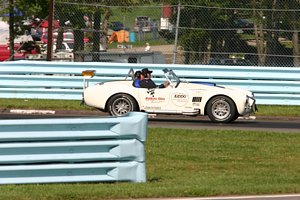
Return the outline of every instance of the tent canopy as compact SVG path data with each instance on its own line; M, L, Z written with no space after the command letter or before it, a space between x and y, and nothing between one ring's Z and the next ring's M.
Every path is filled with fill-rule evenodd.
M129 42L129 32L124 30L119 30L121 31L113 32L109 40L109 43L116 42L121 43L125 42Z

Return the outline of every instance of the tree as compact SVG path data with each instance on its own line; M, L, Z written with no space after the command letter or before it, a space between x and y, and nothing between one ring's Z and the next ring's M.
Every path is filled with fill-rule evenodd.
M294 66L299 66L299 50L298 43L299 15L295 8L300 7L300 2L296 0L281 1L277 0L254 0L246 2L241 0L213 0L207 1L203 0L197 1L181 0L182 7L181 12L179 30L184 33L179 35L182 41L188 41L189 34L184 34L189 30L202 30L208 33L205 37L209 41L207 44L212 56L217 53L221 56L227 57L230 54L236 51L241 43L241 34L237 32L235 25L235 19L250 19L254 24L254 31L257 59L259 65L277 65L282 61L284 57L276 57L276 55L289 55L293 54L294 60ZM279 39L284 35L280 29L283 23L286 30L292 33L293 52L280 43ZM175 5L179 4L177 0L165 0L165 2ZM190 50L191 48L187 46L188 42L182 42L184 50ZM173 16L173 23L175 24L177 18ZM287 9L285 11L279 10L283 8ZM190 54L185 54L190 58ZM204 45L202 42L198 45ZM245 48L249 50L251 48ZM252 54L252 51L248 54ZM290 35L286 33L285 35Z
M180 45L184 47L185 47L185 64L196 63L201 63L205 58L205 53L198 53L201 52L207 52L207 49L205 49L207 46L207 42L206 37L207 39L206 32L204 31L194 30L190 30L185 33L185 37L182 37L180 40Z
M25 0L18 0L17 2L16 0L16 5L23 13L23 19L26 19L28 16L29 18L33 15L37 16L42 19L48 18L47 17L49 13L49 0L45 1L46 0L29 0L31 1Z
M257 48L258 60L260 65L279 65L282 61L282 57L278 57L275 55L293 55L294 61L294 66L299 66L299 56L298 37L299 17L294 9L299 6L299 2L292 0L287 1L271 0L264 0L258 1L252 0L253 14L253 18L255 22L255 33ZM289 32L293 33L292 39L292 43L293 53L287 49L279 42L279 38L283 36L289 38ZM281 28L284 28L288 33L283 34ZM285 11L279 10L281 9L285 9Z
M14 9L19 11L19 14L14 16L14 31L15 35L17 35L24 34L24 30L22 24L22 20L27 19L31 19L33 15L34 16L37 16L42 19L47 17L49 12L49 3L48 1L40 0L33 0L29 1L25 0L15 0L14 3ZM9 11L9 3L4 1L2 5L1 3L0 10L0 14L7 14ZM8 16L7 19L5 20L8 20Z
M262 10L255 10L256 7L262 7L262 1L258 2L256 0L252 0L253 11L254 25L254 29L256 44L258 56L258 63L259 65L263 65L265 63L266 57L265 39L264 34L264 18L265 20L264 14Z
M235 50L233 41L238 38L235 31L231 30L235 14L234 10L223 9L223 7L230 6L239 6L235 1L204 1L206 0L198 1L192 1L184 0L180 1L182 5L179 23L180 31L180 43L185 51L193 51L197 50L203 52L201 57L198 57L200 63L206 63L207 57L207 52L210 51L213 58L218 51L222 56L229 57L228 52L234 52ZM185 63L194 63L195 55L194 57L195 52L185 52ZM175 25L177 18L177 12L175 12L171 20ZM164 1L175 5L179 2L175 0ZM194 37L192 42L190 37ZM227 53L220 53L225 52Z
M141 1L137 0L121 0L123 1L115 0L78 0L75 2L67 0L61 0L56 3L56 7L55 11L56 15L60 21L70 21L71 27L74 31L74 36L75 40L74 47L74 51L82 51L84 48L84 44L83 40L84 38L84 34L83 30L88 29L86 30L94 32L90 36L93 43L92 52L98 52L99 50L100 40L104 38L104 42L108 42L108 39L105 40L108 30L108 22L112 14L112 6L120 6L120 12L130 12L131 10L130 6L137 5L141 3ZM93 59L96 60L97 56L94 56ZM147 0L143 2L151 2ZM86 22L85 17L87 20Z

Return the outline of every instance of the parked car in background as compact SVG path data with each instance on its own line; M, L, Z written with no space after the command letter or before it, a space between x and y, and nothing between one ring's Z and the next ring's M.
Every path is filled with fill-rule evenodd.
M63 35L63 41L66 42L73 42L74 44L74 33L72 32L64 32ZM48 41L48 33L46 32L44 32L41 37L41 41L44 43L47 43ZM58 34L58 32L54 32L53 35L53 41L56 42ZM84 38L84 42L86 43L90 40L88 38Z
M63 41L74 42L74 34L71 32L67 32L63 33ZM41 37L41 41L44 43L47 43L48 41L48 32L44 32ZM56 42L58 34L58 32L54 32L53 35L53 41Z
M8 45L3 45L5 44L1 45L0 46L0 61L8 61L10 58L10 49ZM15 48L14 55L15 60L17 60L24 59L25 57L23 53L15 51L17 50Z
M66 52L70 53L73 52L74 48L74 43L72 42L63 42L62 45L61 49L58 50L55 42L53 45L53 49L52 47L53 52L57 51L60 52ZM43 47L43 52L46 52L47 50L47 44L44 44Z
M20 43L15 43L14 48L14 60L24 60L27 54L37 54L38 52L34 43L30 42L29 43L19 44ZM0 47L0 61L9 61L10 59L10 49L8 44L1 44Z
M74 48L74 43L72 42L63 42L62 45L61 51L69 52L73 52ZM56 44L54 44L53 49L56 50L57 48L56 49Z
M134 31L138 32L142 31L143 32L150 32L151 30L151 21L150 17L146 16L140 16L136 17L134 24Z

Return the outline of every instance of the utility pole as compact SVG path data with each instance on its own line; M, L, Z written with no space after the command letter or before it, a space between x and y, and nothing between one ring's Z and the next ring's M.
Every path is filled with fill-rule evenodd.
M14 0L10 0L9 3L9 40L10 56L10 61L14 61Z
M175 39L173 51L173 64L176 64L176 58L178 51L177 53L178 37L179 26L180 22L179 24L180 19L180 15L181 5L180 1L179 1L177 13L176 29L175 35Z
M93 62L99 62L100 60L100 52L99 54L100 46L100 38L101 20L101 13L99 9L98 7L94 14L94 27L95 31L93 33L93 56L92 58Z
M54 0L50 0L49 7L48 24L48 32L47 49L47 61L51 61L52 59L52 54L53 38L52 40L53 36L53 27L54 11Z

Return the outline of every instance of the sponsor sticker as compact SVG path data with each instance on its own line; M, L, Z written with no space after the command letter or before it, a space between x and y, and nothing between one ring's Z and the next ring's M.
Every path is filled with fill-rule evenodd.
M145 110L161 110L161 107L155 107L147 106L146 105Z
M187 104L189 99L189 98L188 94L184 91L178 91L172 94L172 101L175 105L179 106L183 106Z
M157 103L165 102L166 99L163 97L145 97L145 100L146 102Z

